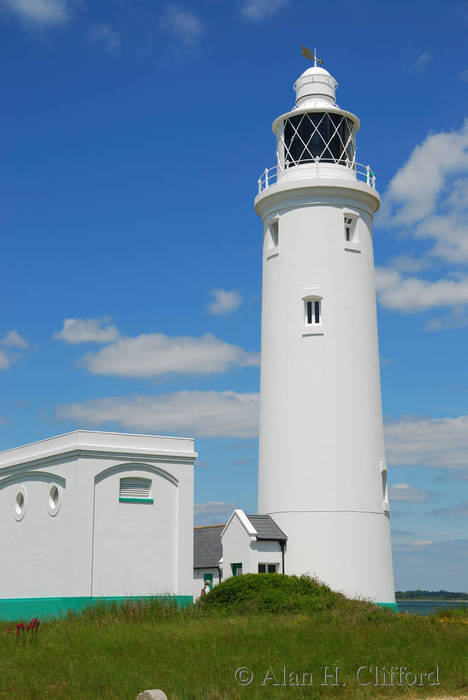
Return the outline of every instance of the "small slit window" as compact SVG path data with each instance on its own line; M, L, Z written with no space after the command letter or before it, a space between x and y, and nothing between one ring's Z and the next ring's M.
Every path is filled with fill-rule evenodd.
M279 223L278 219L273 219L270 223L268 228L267 247L270 250L277 247L279 243Z
M321 324L321 299L306 299L305 302L305 324L308 326L317 325Z
M388 511L390 510L389 501L388 486L387 479L387 472L386 470L381 472L382 484L383 506L384 511Z
M345 249L354 250L359 250L359 245L357 227L357 221L358 217L347 213L344 216L344 241Z
M344 218L345 240L347 242L351 242L353 239L353 231L352 229L353 219L349 217L345 216Z
M153 503L152 491L151 489L152 483L150 479L131 477L120 479L119 500L121 502L134 503Z

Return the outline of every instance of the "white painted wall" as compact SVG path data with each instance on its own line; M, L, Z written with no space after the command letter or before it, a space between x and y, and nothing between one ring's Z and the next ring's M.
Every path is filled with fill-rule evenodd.
M221 537L223 554L223 580L232 576L232 563L243 563L242 573L258 573L258 563L278 563L278 573L282 573L282 564L281 545L276 541L257 540L253 526L248 522L252 534L245 528L247 517L240 509L235 511L228 523ZM237 513L241 513L241 518L238 517Z
M380 203L377 192L368 185L342 176L342 166L324 165L322 174L315 165L292 167L256 198L255 205L264 227L259 470L259 512L271 514L288 537L285 569L288 574L314 573L335 588L381 602L393 602L394 595L388 515L384 510L380 463L385 461L382 416L371 220ZM322 296L322 327L313 329L304 327L304 296ZM356 219L357 242L350 246L344 240L344 213L351 213ZM279 222L279 245L271 250L268 229L273 217Z
M192 595L193 565L193 464L196 456L191 439L78 431L0 453L0 560L4 564L0 581L0 598L148 595L161 594ZM119 503L119 480L126 476L140 476L152 480L153 504ZM48 509L49 491L55 483L61 492L61 508L52 518ZM26 494L24 518L15 520L15 499L20 490Z
M250 563L251 569L250 573L258 573L258 566L260 563L273 564L277 564L277 573L282 573L282 560L281 547L278 541L266 540L259 540L251 543L251 554Z
M255 537L249 534L235 513L228 523L221 537L223 557L223 563L222 567L224 580L232 576L232 571L231 564L236 563L242 563L242 573L251 573L251 560L252 554L250 546L251 541L255 541Z

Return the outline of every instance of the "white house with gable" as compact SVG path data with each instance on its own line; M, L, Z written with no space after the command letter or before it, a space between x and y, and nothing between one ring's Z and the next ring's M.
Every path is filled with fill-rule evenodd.
M208 580L211 588L223 579L247 573L285 573L285 552L287 537L270 515L246 515L242 509L235 509L226 525L196 527L194 531L194 598L199 596L204 583Z

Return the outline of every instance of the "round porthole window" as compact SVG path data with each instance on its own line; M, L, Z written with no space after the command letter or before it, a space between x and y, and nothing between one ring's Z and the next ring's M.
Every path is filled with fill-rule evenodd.
M60 491L58 486L54 484L50 487L48 502L48 511L51 516L55 516L59 512L61 503L61 496Z
M21 521L25 515L26 507L26 492L25 487L21 486L19 491L17 492L15 501L14 510L14 516L17 521Z

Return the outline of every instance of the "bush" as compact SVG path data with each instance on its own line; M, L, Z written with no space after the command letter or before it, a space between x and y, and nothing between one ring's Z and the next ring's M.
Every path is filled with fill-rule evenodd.
M330 610L337 606L341 607L347 600L342 594L332 591L328 586L306 576L297 577L280 574L246 574L227 579L214 588L210 593L200 598L196 605L204 609L223 609L227 612L241 614L264 613L310 613Z

